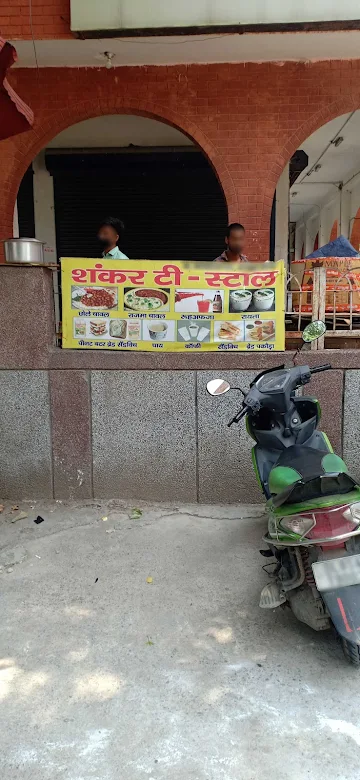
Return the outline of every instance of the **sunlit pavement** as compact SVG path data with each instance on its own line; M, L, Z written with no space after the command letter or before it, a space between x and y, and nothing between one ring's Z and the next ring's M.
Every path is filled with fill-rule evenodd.
M360 675L344 662L340 649L330 634L316 634L296 621L288 610L262 611L258 608L259 591L268 578L261 565L268 562L257 553L265 522L258 507L140 506L142 514L118 502L73 504L22 502L18 511L6 502L0 518L1 531L0 574L1 595L0 638L0 777L4 780L165 780L322 780L354 780L359 777L360 715ZM12 522L21 509L28 517ZM38 514L45 520L37 526L33 521Z

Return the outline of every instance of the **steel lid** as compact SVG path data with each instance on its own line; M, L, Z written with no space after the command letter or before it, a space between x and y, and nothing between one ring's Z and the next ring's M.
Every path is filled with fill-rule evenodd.
M3 238L2 243L13 242L19 243L23 242L39 244L45 245L46 242L42 241L39 240L35 238L17 237L13 237L11 238L4 239Z

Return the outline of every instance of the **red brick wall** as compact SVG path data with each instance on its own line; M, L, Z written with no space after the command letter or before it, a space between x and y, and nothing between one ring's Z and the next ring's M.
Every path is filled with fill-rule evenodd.
M11 234L14 203L22 175L33 158L58 132L79 121L102 114L133 113L164 120L185 132L198 143L208 157L217 173L227 201L230 220L239 220L245 224L248 234L248 255L253 259L266 257L268 253L269 225L272 200L278 178L285 164L293 153L313 131L330 119L360 107L360 60L313 63L253 64L196 65L165 67L137 67L105 69L20 69L12 73L11 81L16 90L35 112L35 124L32 130L0 144L0 239Z
M70 0L32 0L32 25L35 39L45 39L66 38L73 37L70 31ZM29 0L0 0L0 34L5 38L13 40L20 39L28 39L32 38L30 23Z

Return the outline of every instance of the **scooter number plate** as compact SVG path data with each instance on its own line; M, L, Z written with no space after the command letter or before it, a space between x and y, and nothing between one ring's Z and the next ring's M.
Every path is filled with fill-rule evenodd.
M351 555L318 562L312 564L313 572L317 588L321 592L328 591L343 587L360 584L360 555Z

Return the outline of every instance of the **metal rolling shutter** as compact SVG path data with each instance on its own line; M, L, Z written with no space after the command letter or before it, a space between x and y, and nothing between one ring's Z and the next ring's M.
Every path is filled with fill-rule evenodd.
M212 169L202 154L196 151L161 151L137 152L126 153L47 153L47 166L54 179L55 209L58 256L99 257L96 233L102 218L109 215L121 217L125 224L125 232L121 248L130 258L168 260L213 260L224 247L224 234L227 223L227 210L222 190Z

